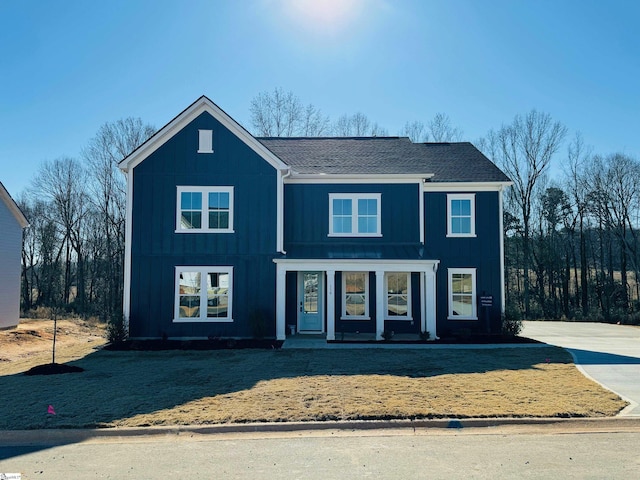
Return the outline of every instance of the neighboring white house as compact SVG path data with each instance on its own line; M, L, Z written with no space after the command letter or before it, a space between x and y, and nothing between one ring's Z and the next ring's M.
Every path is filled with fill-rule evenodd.
M26 218L0 181L0 329L15 327L19 323L20 303L21 255L23 229L28 225Z

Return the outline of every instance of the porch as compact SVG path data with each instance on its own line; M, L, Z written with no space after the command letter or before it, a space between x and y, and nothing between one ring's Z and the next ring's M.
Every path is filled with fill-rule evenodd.
M381 341L385 330L385 322L406 321L414 331L408 335L417 340L420 332L428 331L433 339L436 333L436 274L439 260L313 259L275 259L277 276L276 285L276 336L278 340L286 340L293 335L303 333L323 336L325 342L340 341ZM390 291L388 275L407 275L407 298L402 299ZM364 279L364 290L355 294L344 282L345 275L361 274ZM345 327L349 322L365 324L367 328L351 331ZM402 316L398 316L398 308L409 310ZM336 286L336 276L343 278L343 283ZM359 310L358 302L365 305ZM369 276L373 285L369 288ZM415 305L412 316L411 304ZM397 333L403 336L407 331ZM414 278L413 287L410 278Z

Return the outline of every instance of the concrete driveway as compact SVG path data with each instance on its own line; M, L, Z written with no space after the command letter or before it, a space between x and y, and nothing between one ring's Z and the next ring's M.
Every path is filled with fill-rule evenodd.
M631 403L631 405L623 410L620 415L640 416L640 327L595 323L538 321L526 321L520 335L567 349L573 356L577 366L586 375Z

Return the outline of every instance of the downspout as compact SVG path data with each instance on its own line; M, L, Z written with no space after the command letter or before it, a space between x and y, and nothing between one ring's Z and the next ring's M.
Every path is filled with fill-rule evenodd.
M502 184L499 189L499 207L500 251L500 270L501 280L500 284L501 288L501 312L503 316L505 312L506 303L505 288L505 269L504 246L504 230L503 207L503 193L504 187Z
M282 170L278 170L278 175L279 179L277 185L277 229L278 227L277 236L277 252L287 255L284 249L284 179L291 175L291 168L287 167L286 173L282 174Z

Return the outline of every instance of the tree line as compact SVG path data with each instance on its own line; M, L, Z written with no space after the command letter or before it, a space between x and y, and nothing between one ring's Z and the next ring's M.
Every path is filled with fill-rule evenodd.
M506 189L504 215L507 317L583 319L640 323L640 287L637 281L640 269L638 218L640 214L640 162L622 153L595 155L578 133L569 141L567 128L547 114L532 109L473 142L513 180L513 186ZM79 158L65 157L42 163L28 188L19 196L18 203L29 220L23 241L21 303L24 312L39 307L52 307L109 320L122 314L126 181L116 164L154 133L155 128L135 117L104 124L82 150ZM388 130L362 113L345 114L333 120L312 104L305 105L294 93L279 88L258 94L250 101L250 122L254 136L388 136ZM443 113L437 113L432 119L408 121L398 133L416 142L440 142L461 141L464 132ZM548 174L554 162L554 176Z

